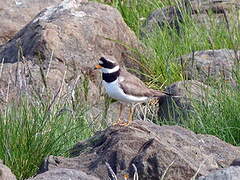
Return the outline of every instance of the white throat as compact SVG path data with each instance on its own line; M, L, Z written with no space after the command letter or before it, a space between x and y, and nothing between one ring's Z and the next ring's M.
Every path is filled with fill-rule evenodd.
M102 68L101 71L104 73L113 73L118 71L119 69L119 65L115 66L114 68L110 69L106 68Z

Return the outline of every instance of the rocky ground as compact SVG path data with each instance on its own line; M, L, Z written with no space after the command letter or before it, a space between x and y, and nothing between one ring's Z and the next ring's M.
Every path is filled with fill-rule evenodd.
M1 69L0 90L0 106L3 107L12 101L17 100L20 94L34 95L36 91L41 94L46 93L42 87L49 87L53 94L57 94L60 87L65 99L71 98L76 85L88 80L88 91L81 92L82 97L85 102L92 106L91 116L101 116L105 102L103 89L100 84L100 75L94 72L92 66L97 63L99 57L105 55L114 57L123 67L142 69L137 62L129 60L129 57L136 59L140 56L127 48L128 46L137 49L143 54L149 56L153 52L145 47L125 23L121 15L115 8L95 2L89 2L85 0L66 0L38 1L29 0L9 1L0 0L0 16L1 20L0 33L0 60L3 65ZM122 179L127 175L131 180L137 172L139 179L163 179L175 180L197 178L201 180L237 180L240 176L240 169L236 159L240 157L240 148L228 144L213 136L197 134L178 126L159 126L147 121L136 121L129 127L112 126L85 141L77 143L72 149L70 158L52 156L46 157L36 176L32 180L49 179L107 179L108 177ZM234 87L236 83L232 75L232 71L235 67L235 57L240 57L240 51L225 49L196 51L173 60L184 66L182 67L186 81L176 82L165 89L176 97L163 99L159 104L158 115L162 118L168 119L168 114L174 114L174 118L178 120L178 113L171 104L177 104L185 115L193 108L189 99L205 99L204 89L214 89L208 83L209 78L216 80L223 75L225 81ZM206 13L213 10L220 23L228 13L231 17L231 9L240 7L239 1L196 1L192 0L185 4L186 10L201 23L209 23ZM142 29L142 38L149 35L156 25L162 27L166 23L170 23L173 27L179 28L178 24L173 22L181 22L182 15L173 6L162 9L158 9L150 15ZM17 179L6 166L0 163L0 179L8 180ZM110 115L106 121L110 123L118 107L113 104L108 108ZM42 80L42 72L47 74L46 81ZM192 3L190 7L188 3Z
M234 158L238 158L240 154L240 148L228 144L215 137L208 135L198 135L190 131L178 126L159 126L147 121L135 121L132 125L128 127L112 126L85 141L77 143L71 150L71 158L57 157L51 156L44 160L44 164L40 170L42 173L61 168L80 169L101 179L105 179L109 176L106 164L107 161L119 179L123 179L126 173L131 179L134 175L134 171L133 163L136 167L139 175L139 179L158 179L163 176L167 168L169 168L165 175L165 179L191 179L198 170L197 176L206 175L210 172L219 168L229 166Z

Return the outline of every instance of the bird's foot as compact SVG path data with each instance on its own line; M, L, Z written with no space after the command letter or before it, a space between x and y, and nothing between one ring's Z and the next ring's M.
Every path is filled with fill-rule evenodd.
M122 120L119 118L114 124L113 122L113 126L118 125L122 123Z
M131 122L127 121L129 122L123 122L120 124L118 125L123 126L127 126L131 125Z
M132 121L124 122L120 119L118 119L118 121L114 123L113 122L113 126L118 126L116 125L123 126L128 126L132 123L130 122Z

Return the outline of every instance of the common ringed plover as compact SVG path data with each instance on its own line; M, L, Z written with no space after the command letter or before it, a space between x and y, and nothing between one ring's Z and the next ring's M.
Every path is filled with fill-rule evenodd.
M120 110L118 122L115 124L124 125L128 125L132 122L133 114L133 104L138 103L147 102L150 98L166 96L166 95L168 95L163 92L156 90L148 88L141 80L132 74L121 68L120 67L115 61L108 59L102 56L99 60L99 64L98 64L94 67L102 72L102 81L103 85L105 88L108 95L114 99L120 101ZM128 122L121 122L121 119L120 119L123 108L123 104L121 103L129 103L131 104L130 108L130 112L128 118Z

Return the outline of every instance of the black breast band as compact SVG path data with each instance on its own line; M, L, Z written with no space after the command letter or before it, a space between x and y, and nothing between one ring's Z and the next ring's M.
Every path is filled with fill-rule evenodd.
M120 74L120 68L118 71L111 73L102 73L103 80L107 82L112 82L116 80Z

